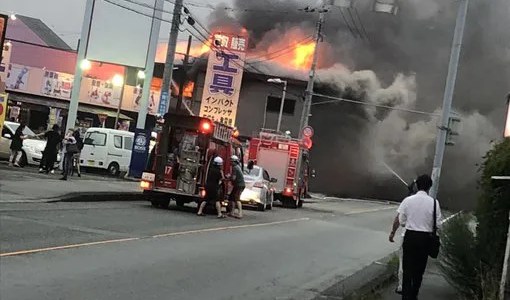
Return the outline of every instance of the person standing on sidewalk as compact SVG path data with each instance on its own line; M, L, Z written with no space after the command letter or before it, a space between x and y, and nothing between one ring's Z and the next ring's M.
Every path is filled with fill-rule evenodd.
M229 196L229 200L231 208L232 209L230 215L237 218L241 219L243 216L242 204L240 198L242 193L245 188L245 184L244 177L240 164L239 158L235 155L231 156L232 168L232 180L233 188ZM235 209L236 205L238 209L238 213L239 214L235 215Z
M73 169L73 158L74 154L78 152L78 148L76 140L74 136L73 137L74 131L75 130L70 129L64 138L63 142L65 150L64 160L64 164L63 177L59 179L62 180L67 180L68 175L70 175Z
M430 176L426 175L421 175L416 179L417 193L404 199L397 210L397 215L393 223L393 227L389 237L390 242L394 242L394 238L396 231L401 224L405 224L406 231L404 236L403 245L403 281L402 300L416 300L420 289L423 277L427 264L431 240L431 235L433 231L434 205L436 205L436 222L440 225L441 213L439 202L428 195L429 190L432 186L432 180Z
M39 172L41 173L45 172L47 174L51 172L53 175L54 171L55 163L57 159L58 149L61 142L62 141L60 133L60 127L55 123L52 127L52 130L37 135L38 137L43 136L46 138L46 144L41 161Z
M23 134L23 132L25 128L25 124L20 124L16 130L13 137L12 138L10 148L10 152L11 152L9 160L9 166L22 167L19 165L22 155L23 140L27 138L28 137Z
M74 139L75 138L77 146L77 150L78 150L73 156L73 162L77 172L78 177L81 177L80 162L80 158L81 152L84 146L83 139L81 138L79 129L76 129L73 134ZM72 174L70 175L74 174L74 168L72 170Z

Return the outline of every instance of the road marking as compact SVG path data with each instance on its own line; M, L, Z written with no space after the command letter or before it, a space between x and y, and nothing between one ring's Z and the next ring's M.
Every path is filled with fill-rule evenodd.
M294 219L264 223L249 224L243 225L230 226L210 228L186 231L161 234L150 236L147 238L153 238L168 237L186 235L209 232L237 229L256 227L268 226L310 220L310 218L297 218L299 219ZM14 256L21 255L60 250L85 247L105 244L125 242L143 239L143 237L135 237L129 238L117 239L85 243L51 247L27 250L24 250L12 252L0 253L0 257Z
M297 218L299 219L294 219L264 223L249 224L243 225L230 226L210 228L204 229L193 230L180 232L176 232L156 235L152 236L152 238L167 237L185 235L200 233L220 231L226 230L247 228L256 227L268 226L281 224L297 222L302 221L307 221L311 218Z
M67 245L43 248L27 250L18 251L12 252L0 253L0 257L13 256L19 255L28 254L58 250L68 249L73 248L77 248L105 244L123 242L137 240L141 239L136 237L134 238L129 238L109 240L94 242Z
M344 213L346 214L344 215L351 215L367 213L380 211L392 209L395 209L395 207L390 207L376 208L360 210L356 210Z

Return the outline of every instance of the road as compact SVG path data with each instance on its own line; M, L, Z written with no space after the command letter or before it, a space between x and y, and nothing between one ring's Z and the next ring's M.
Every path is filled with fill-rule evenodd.
M308 204L305 208L297 210L278 208L265 212L247 211L244 220L229 219L219 220L212 215L205 217L194 216L192 208L179 209L175 207L165 210L152 208L145 202L46 203L0 204L1 241L0 246L0 287L2 300L17 299L287 299L309 299L325 284L338 276L346 276L393 251L395 246L387 243L387 231L396 207L392 205L350 201L328 201Z

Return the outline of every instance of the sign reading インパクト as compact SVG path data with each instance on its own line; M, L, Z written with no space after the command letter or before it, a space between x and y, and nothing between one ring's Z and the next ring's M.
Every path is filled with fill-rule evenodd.
M221 33L214 33L212 44L209 54L207 70L199 115L230 126L235 126L236 117L244 65L245 54L247 45L247 37Z

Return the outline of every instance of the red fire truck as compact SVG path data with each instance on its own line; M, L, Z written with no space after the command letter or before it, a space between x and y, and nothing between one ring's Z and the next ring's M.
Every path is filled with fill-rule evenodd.
M205 118L194 116L167 114L164 119L163 129L158 135L157 142L150 156L147 169L142 175L141 186L145 194L150 196L151 204L156 207L168 207L170 200L175 200L178 206L182 206L186 203L193 202L198 202L205 197L205 184L209 169L213 160L217 155L224 160L223 170L225 174L231 174L231 165L230 158L233 154L243 157L241 144L233 137L234 128ZM224 198L227 186L222 185L220 189L220 195Z
M274 185L275 191L275 199L280 200L284 206L296 207L301 207L303 203L303 199L308 191L308 183L309 167L308 150L302 147L300 141L278 132L270 130L262 130L257 136L250 138L248 150L248 155L247 159L266 169L271 177L278 179ZM302 153L301 170L297 170L300 151L301 146Z

